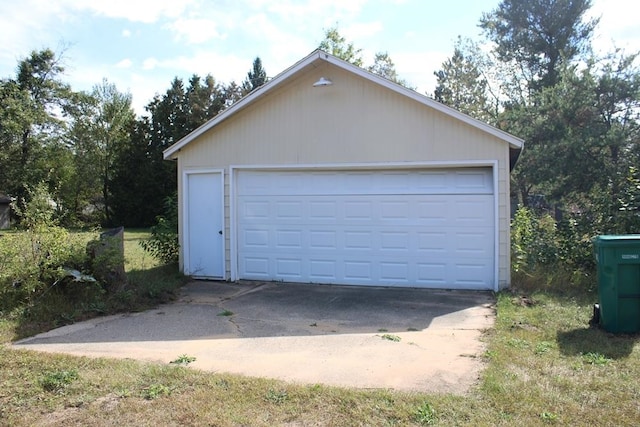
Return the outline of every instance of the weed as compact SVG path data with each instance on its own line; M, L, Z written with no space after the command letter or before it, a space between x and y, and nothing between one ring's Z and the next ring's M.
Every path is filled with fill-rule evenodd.
M419 331L419 329L412 327L410 327L406 330L410 332L415 332Z
M74 381L78 379L78 374L76 370L63 370L59 371L54 371L46 373L41 379L40 382L41 385L45 391L54 392L59 392L61 391Z
M170 362L171 364L186 365L187 365L195 361L196 361L196 357L190 356L183 354L174 360Z
M552 412L545 411L540 414L540 417L543 421L552 423L558 420L558 415Z
M378 332L388 332L388 330L384 328L380 328L379 330L378 328Z
M222 316L226 317L231 316L234 314L232 311L228 310L225 309L225 310L217 314L217 316Z
M519 349L525 349L529 347L529 343L525 340L516 338L511 338L507 341L507 345Z
M432 405L428 402L424 402L416 409L414 417L416 422L422 425L430 425L434 424L437 420L437 415L435 410Z
M284 403L285 402L289 399L288 393L284 390L278 390L278 391L271 389L269 389L265 397L265 400L271 403L280 404Z
M382 339L391 341L395 342L399 342L401 341L401 337L391 334L383 334L381 337Z
M553 347L553 343L546 341L542 341L538 343L537 342L534 352L537 355L541 355L546 353L550 351Z
M147 400L153 400L160 397L165 396L169 396L171 393L171 389L163 384L154 384L142 390L142 397Z
M604 366L609 364L612 360L599 353L590 352L582 355L582 359L584 363L599 366Z

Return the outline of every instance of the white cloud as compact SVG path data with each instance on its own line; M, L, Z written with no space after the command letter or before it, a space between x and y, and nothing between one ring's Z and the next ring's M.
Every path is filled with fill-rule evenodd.
M640 49L640 27L637 22L637 14L631 12L628 0L595 0L589 14L590 17L600 17L600 21L594 35L593 45L596 52L604 53L610 51L615 47L626 48L630 53Z
M301 19L317 19L317 17L327 17L334 20L334 21L357 15L362 9L368 0L310 0L303 2L296 0L279 1L267 2L259 1L253 3L258 5L258 9L266 9L266 11L277 14L282 19L288 21L293 21Z
M121 34L122 34L122 37L127 38L131 37L131 33L132 34L130 30L126 29L124 29Z
M448 56L447 53L436 51L428 51L424 52L409 52L391 53L391 56L396 66L396 69L400 77L408 81L411 86L415 86L417 91L424 94L425 92L432 93L436 85L436 79L433 73L436 70L440 69L442 62L446 60Z
M160 62L156 58L150 57L152 58L148 58L143 61L143 69L146 70L152 70L157 67Z
M379 20L374 22L362 23L355 23L348 26L343 29L345 30L340 30L343 34L347 40L359 40L368 38L373 36L379 33L383 30L383 24Z
M129 68L132 66L132 62L131 59L127 58L125 58L117 63L115 66L117 68L122 68L124 69Z
M225 37L218 32L216 21L202 18L198 19L187 19L181 18L171 23L164 26L176 33L176 40L179 41L185 40L188 44L200 44L216 38L223 38Z
M71 0L66 0L65 3L77 10L89 10L96 14L110 18L121 18L133 22L152 23L156 22L161 18L176 18L183 14L188 7L194 3L194 0L121 0L99 1Z
M0 40L4 41L0 46L0 71L2 76L14 70L18 60L28 55L31 50L43 47L49 47L53 49L62 50L60 40L62 40L60 25L69 21L72 17L56 2L38 2L26 0L19 2L0 2ZM57 47L51 44L54 39Z
M166 69L170 75L182 74L188 77L196 73L202 77L208 74L212 74L216 80L227 83L233 80L241 79L251 67L251 59L247 58L242 58L232 54L226 55L207 50L196 53L190 56L180 56L155 62L155 66L159 69Z

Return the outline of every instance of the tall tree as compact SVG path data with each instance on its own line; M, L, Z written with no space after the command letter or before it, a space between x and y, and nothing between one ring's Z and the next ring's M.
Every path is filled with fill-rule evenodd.
M21 204L28 196L28 188L48 179L49 170L47 155L51 153L46 147L59 142L66 128L66 123L63 119L68 113L74 102L75 96L68 84L64 83L60 78L64 70L60 58L52 50L46 49L41 51L34 51L26 58L19 62L15 79L4 79L0 81L0 149L0 189L17 198Z
M111 184L113 191L114 221L131 226L150 226L154 221L156 216L163 212L164 200L177 190L176 163L163 161L163 150L174 144L208 120L221 112L241 96L239 86L233 83L228 86L218 84L212 76L208 75L203 79L197 75L193 75L186 86L182 79L174 78L168 90L163 95L157 95L146 107L148 115L137 120L131 130L132 136L124 148L119 154Z
M346 38L341 35L337 27L333 27L325 30L325 37L318 48L337 57L353 64L359 67L364 67L364 61L362 55L362 49L358 48L351 42L347 43ZM369 71L406 87L410 87L407 81L401 78L398 74L393 61L388 52L377 52L374 57L374 63L365 68Z
M75 152L77 180L77 195L85 191L91 197L93 204L99 200L102 208L102 223L112 226L112 194L111 183L114 166L119 153L123 149L130 137L130 129L135 117L131 104L132 99L130 93L122 93L118 91L116 86L105 79L101 84L94 86L92 93L83 112L74 123L71 134ZM76 206L77 209L85 206Z
M266 71L263 67L260 57L256 57L253 62L252 68L247 74L247 78L243 81L242 86L243 92L246 94L263 85L267 82L267 75Z
M325 30L325 37L320 44L318 48L330 54L353 64L360 67L363 67L362 49L356 48L353 43L347 43L346 39L340 34L337 27L333 27Z
M395 65L388 52L377 52L374 57L374 63L366 68L371 72L406 87L409 87L409 85L404 79L400 78L395 67Z
M563 62L569 62L589 50L590 39L598 20L594 19L585 22L585 14L591 6L591 0L502 0L495 10L482 16L480 26L491 41L495 43L497 56L503 62L514 62L521 66L524 76L532 90L538 90L544 87L551 87L557 83L559 70Z
M481 50L477 44L469 40L464 41L459 37L454 47L454 54L442 63L442 68L434 73L438 82L433 95L436 100L473 117L490 123L495 124L498 110L498 100L491 88L486 74L487 70L487 59L482 57Z

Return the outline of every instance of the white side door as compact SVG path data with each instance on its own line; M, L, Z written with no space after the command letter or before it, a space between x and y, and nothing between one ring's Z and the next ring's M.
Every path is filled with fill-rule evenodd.
M206 278L224 278L224 257L223 182L223 171L208 171L206 172L186 172L184 188L185 207L184 220L184 273L195 277Z

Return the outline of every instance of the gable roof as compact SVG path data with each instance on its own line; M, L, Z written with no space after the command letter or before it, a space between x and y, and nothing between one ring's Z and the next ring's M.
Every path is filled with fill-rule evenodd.
M380 85L451 117L466 123L482 131L490 134L508 143L511 151L520 151L523 147L523 140L490 125L469 116L421 94L338 58L321 50L316 50L276 76L272 79L202 125L171 146L164 150L164 159L175 159L180 150L194 140L209 130L278 88L287 82L289 78L311 67L316 67L322 62L328 63Z

